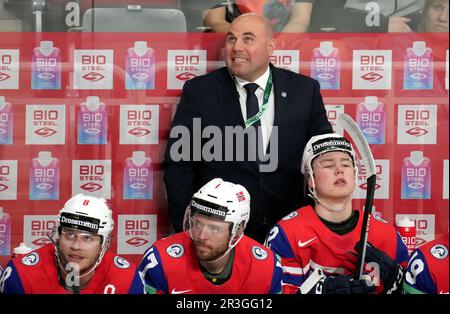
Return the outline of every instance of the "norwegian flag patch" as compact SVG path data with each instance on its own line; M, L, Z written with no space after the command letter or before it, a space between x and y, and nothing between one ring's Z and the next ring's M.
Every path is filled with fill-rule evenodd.
M239 202L245 201L246 199L244 194L241 190L241 192L236 193L236 195L238 199Z

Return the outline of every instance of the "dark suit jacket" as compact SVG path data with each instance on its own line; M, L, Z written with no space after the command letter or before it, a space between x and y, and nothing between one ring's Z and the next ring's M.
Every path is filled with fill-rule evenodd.
M176 231L181 231L184 212L193 194L203 185L213 178L218 177L226 181L243 185L251 194L251 213L246 232L249 236L263 223L271 227L289 212L307 203L303 194L303 179L299 168L304 148L311 136L331 132L332 128L327 118L318 82L308 77L285 70L276 68L271 65L274 83L275 118L274 125L278 127L278 166L274 172L259 172L256 161L207 161L174 161L169 152L178 138L169 138L163 165L165 182L167 191L171 221ZM185 82L181 99L172 123L172 131L175 126L185 126L190 130L191 139L199 140L201 133L192 134L193 118L201 118L201 129L213 125L218 127L223 131L226 126L244 126L244 120L240 109L239 98L234 81L226 68L222 68L207 74ZM199 154L199 147L195 147L189 153L192 160L193 150ZM233 149L224 145L221 154L224 160L225 149ZM209 140L202 139L202 146Z

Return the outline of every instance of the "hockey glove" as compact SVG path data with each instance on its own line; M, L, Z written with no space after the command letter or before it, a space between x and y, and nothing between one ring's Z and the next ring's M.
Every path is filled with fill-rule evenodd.
M375 286L368 286L365 280L356 280L351 276L339 275L335 277L329 277L321 279L309 292L308 294L368 294L375 291Z
M384 293L388 294L397 293L401 293L402 282L403 278L403 269L398 265L396 261L392 260L387 254L373 246L369 243L367 243L366 252L365 263L377 263L379 267L380 277L384 287ZM354 249L358 252L358 250L360 245L358 241Z

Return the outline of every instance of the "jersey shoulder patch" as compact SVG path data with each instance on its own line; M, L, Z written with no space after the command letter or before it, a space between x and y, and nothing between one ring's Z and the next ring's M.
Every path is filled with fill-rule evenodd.
M166 252L168 255L174 258L178 258L184 255L184 250L185 252L183 245L178 243L175 243L167 247Z
M376 220L383 223L388 224L388 222L379 216L375 214L373 214L372 217Z
M126 259L119 256L115 256L113 260L115 266L118 268L122 269L126 269L130 267L131 266L130 264Z
M33 252L29 254L24 256L21 260L22 264L26 265L27 266L33 266L38 264L40 260L40 257L38 253L37 252Z
M289 220L297 216L298 216L298 212L297 211L293 211L282 218L283 221Z
M436 258L440 260L445 259L448 255L448 250L446 246L442 244L436 244L438 245L434 245L430 250L431 255Z
M252 252L254 257L259 260L265 260L268 256L269 255L267 251L263 248L259 246L256 245L252 247Z

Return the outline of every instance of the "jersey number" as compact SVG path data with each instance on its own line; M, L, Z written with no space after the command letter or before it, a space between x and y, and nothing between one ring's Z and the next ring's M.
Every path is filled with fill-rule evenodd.
M412 257L412 261L406 274L406 280L409 284L414 285L416 282L416 278L424 269L424 264L422 260L420 259L414 259L418 256L416 251L415 253Z
M4 271L2 275L0 277L0 293L4 293L4 290L6 281L10 276L12 272L12 268L8 266Z

